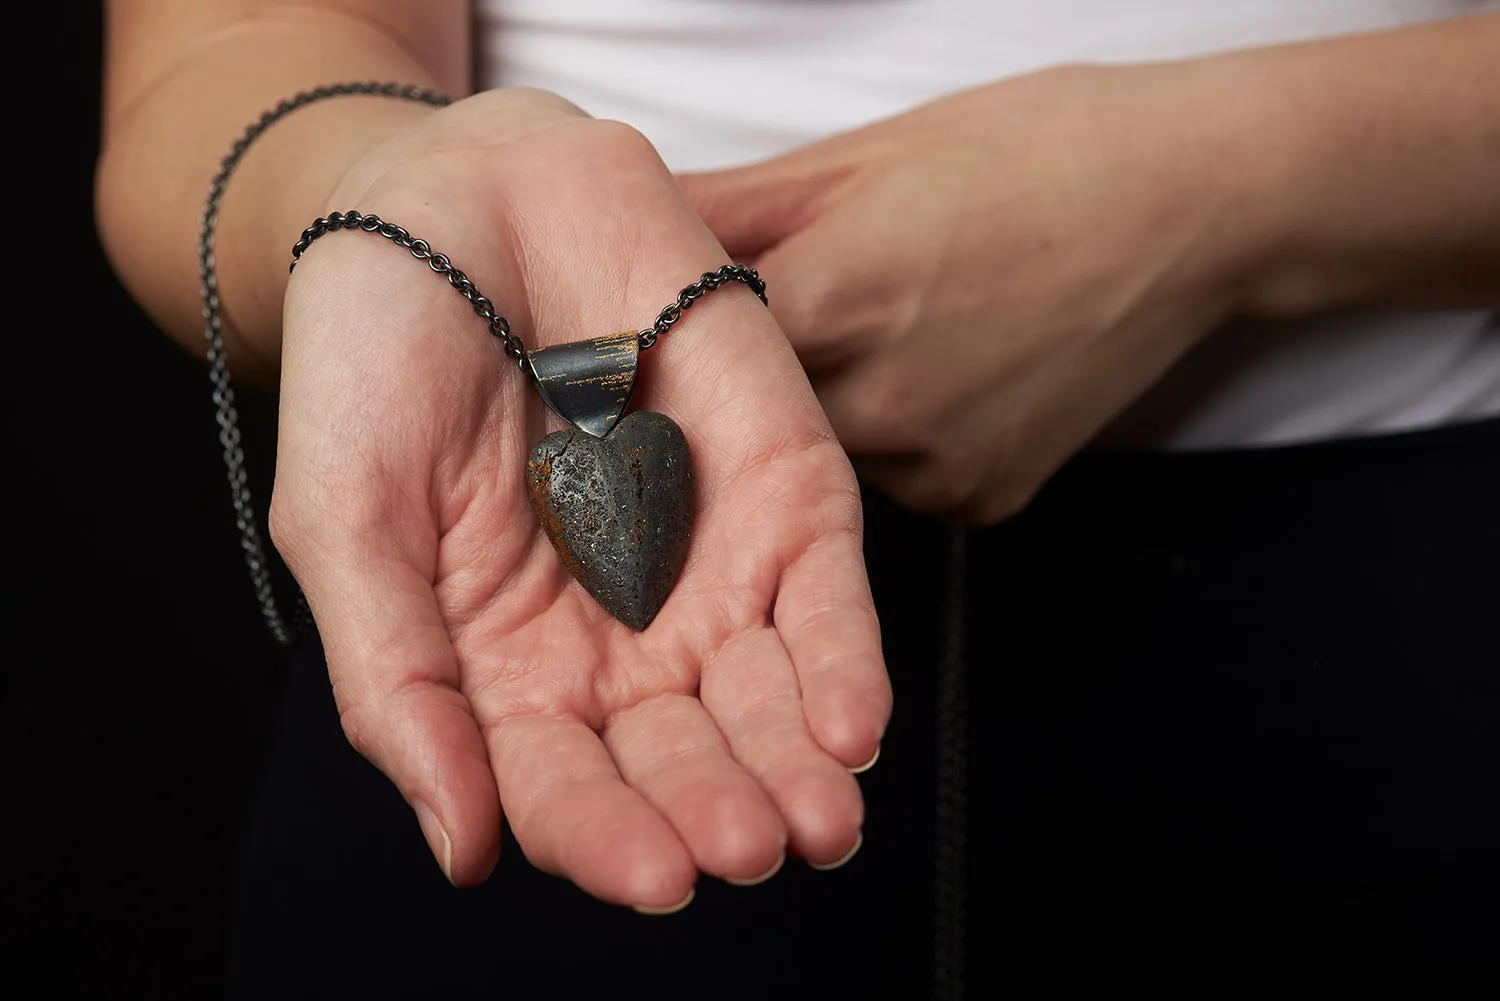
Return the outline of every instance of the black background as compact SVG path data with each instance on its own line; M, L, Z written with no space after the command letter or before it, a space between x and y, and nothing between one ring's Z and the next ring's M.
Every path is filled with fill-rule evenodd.
M155 328L117 284L98 244L92 212L92 178L99 145L102 26L101 4L9 5L6 142L8 167L5 397L8 587L5 722L9 838L5 951L28 996L211 997L221 993L224 923L235 831L253 788L273 692L275 659L238 559L205 370ZM272 414L267 400L248 400L248 436L257 447L254 481L266 492Z

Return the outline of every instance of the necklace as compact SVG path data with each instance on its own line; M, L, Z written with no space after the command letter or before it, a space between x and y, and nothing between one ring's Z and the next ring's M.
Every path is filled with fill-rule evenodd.
M461 294L527 377L545 404L573 428L546 435L531 451L526 470L527 493L541 525L565 568L605 610L636 631L645 630L665 602L687 557L693 518L694 480L690 447L680 427L664 414L641 410L626 414L636 381L641 353L653 347L699 298L727 283L745 283L766 304L765 285L753 268L734 263L703 274L660 311L650 328L529 350L471 279L426 242L375 215L355 211L332 213L308 226L292 249L293 269L314 240L341 229L377 234L407 249Z
M471 280L425 242L372 214L336 212L314 222L294 245L292 268L314 239L336 229L356 229L382 236L406 248L463 295L552 410L574 427L539 441L527 461L528 498L562 563L603 608L635 630L645 629L667 598L686 557L693 513L692 457L680 428L664 415L646 410L627 414L641 352L652 347L700 297L728 282L746 283L765 304L765 286L753 268L728 264L685 287L647 329L529 350ZM199 231L198 262L215 415L244 561L264 620L278 643L291 644L312 620L300 593L291 617L284 613L271 583L271 567L249 485L223 336L214 247L216 222L228 180L252 143L272 124L307 104L342 95L375 95L446 107L452 99L434 91L395 83L355 82L327 85L296 94L267 111L238 138L212 180Z

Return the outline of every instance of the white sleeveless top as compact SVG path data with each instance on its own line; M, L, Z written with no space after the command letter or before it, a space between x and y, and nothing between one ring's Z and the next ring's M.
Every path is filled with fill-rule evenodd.
M1148 61L1385 28L1500 8L1500 0L477 0L479 86L529 85L557 92L597 117L619 119L644 132L673 170L711 169L758 161L835 133L878 120L956 90L1062 63ZM1328 317L1226 330L1209 339L1136 407L1131 423L1155 445L1171 448L1247 447L1408 430L1500 414L1500 323L1492 312L1451 311Z

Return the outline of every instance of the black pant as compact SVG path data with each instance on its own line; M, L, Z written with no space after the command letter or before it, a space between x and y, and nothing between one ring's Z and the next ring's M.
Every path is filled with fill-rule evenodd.
M1474 997L1495 991L1500 829L1494 802L1500 735L1500 420L1428 433L1252 452L1191 455L1086 455L1069 464L1022 516L968 538L965 614L968 688L967 977L970 997L1107 997L1133 989L1157 997L1221 998L1303 990L1327 997ZM898 700L880 763L862 778L869 810L864 849L844 870L819 874L794 861L768 884L744 890L706 879L688 910L662 920L595 903L565 883L530 871L512 840L487 886L462 892L446 886L400 796L342 741L319 652L311 645L294 653L257 817L247 839L234 944L234 991L241 997L429 997L454 987L493 996L599 997L605 990L651 998L927 997L932 995L935 672L945 633L942 586L947 528L867 499L869 563Z

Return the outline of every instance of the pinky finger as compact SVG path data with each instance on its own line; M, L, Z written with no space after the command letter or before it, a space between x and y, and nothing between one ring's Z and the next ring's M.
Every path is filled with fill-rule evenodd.
M843 531L820 538L783 575L775 611L775 622L798 676L808 725L817 741L826 751L852 770L868 764L875 757L892 709L892 692L881 647L879 626L865 570L858 532Z

